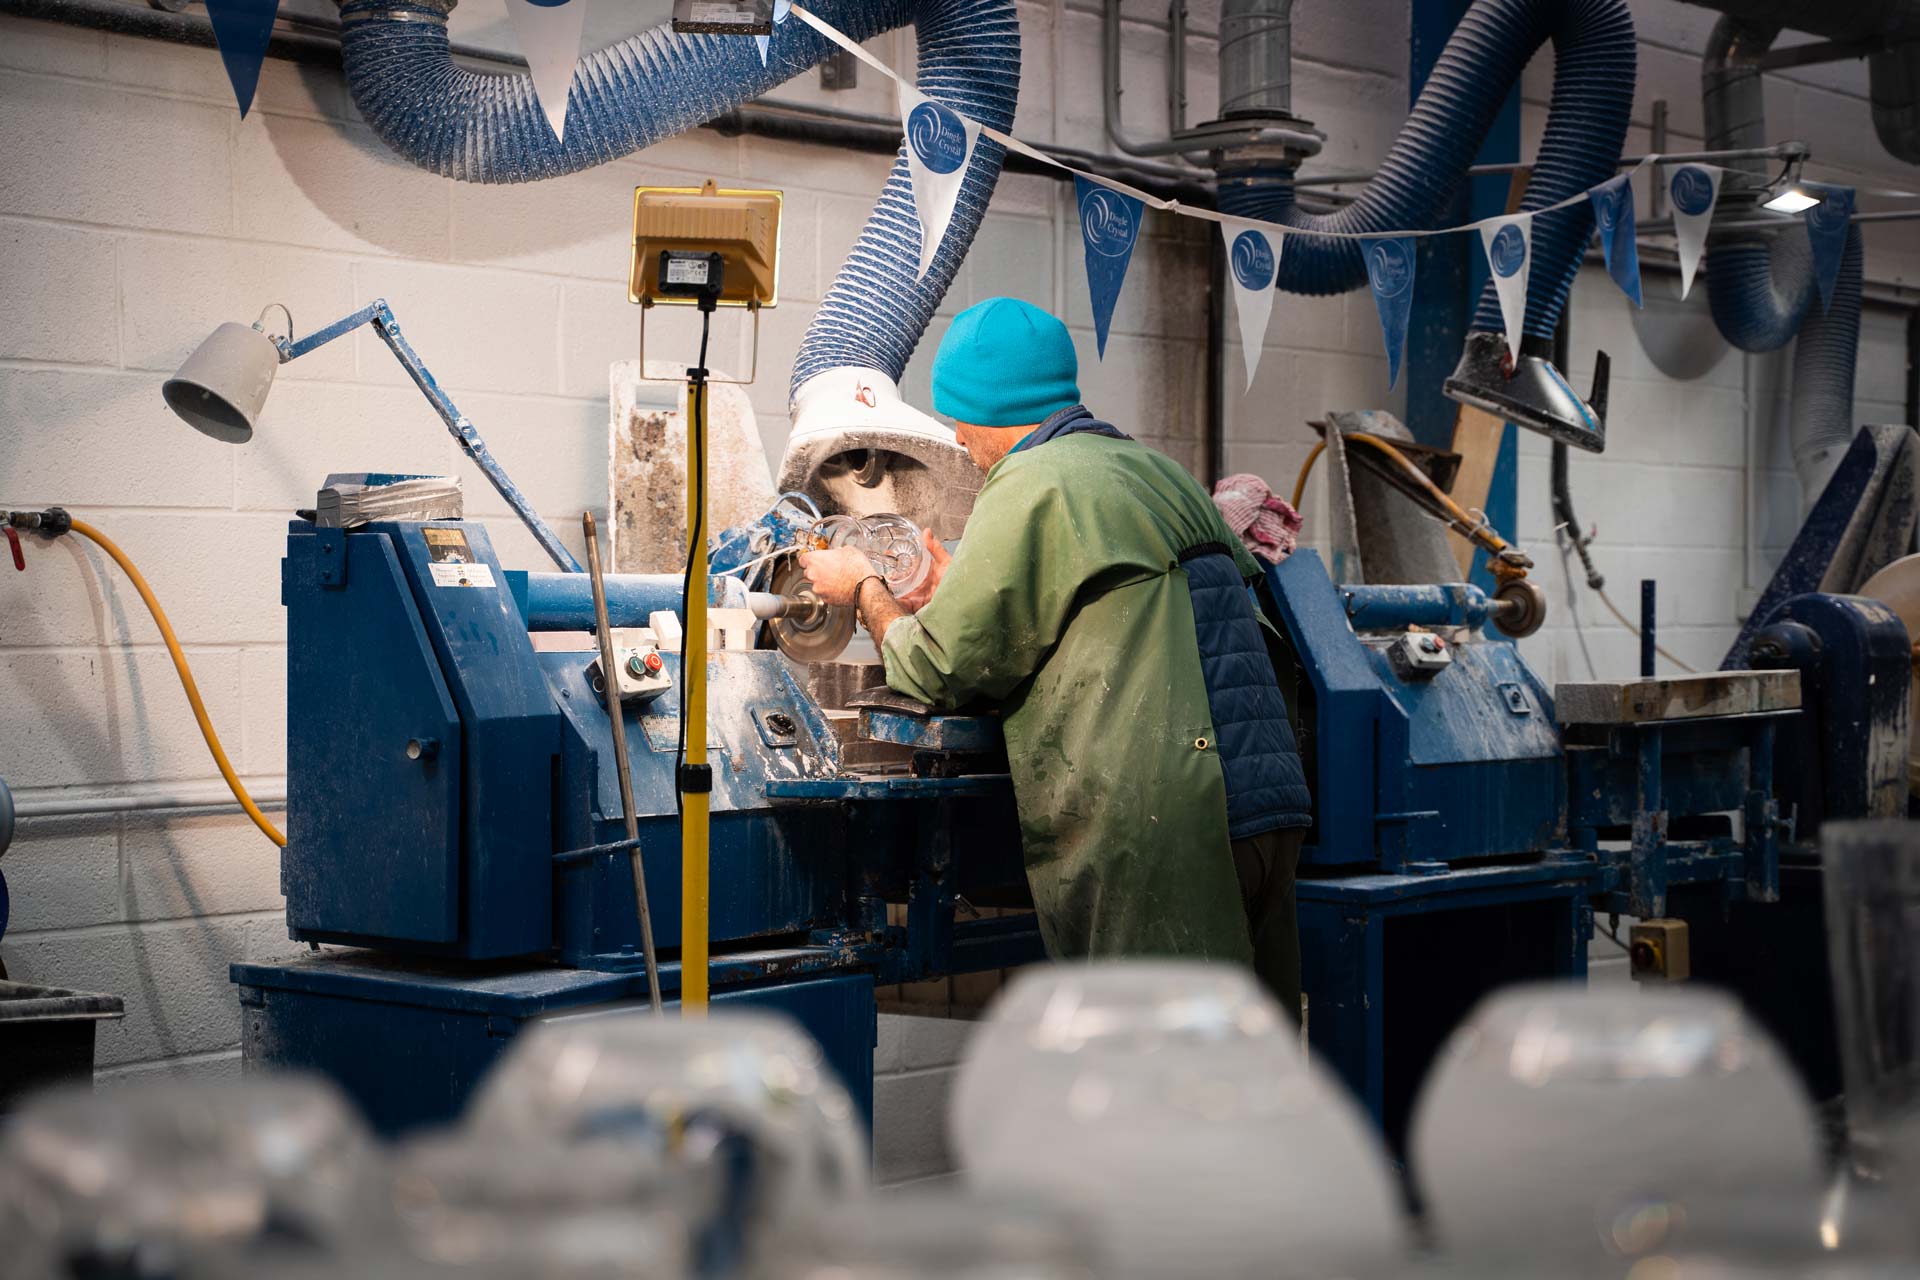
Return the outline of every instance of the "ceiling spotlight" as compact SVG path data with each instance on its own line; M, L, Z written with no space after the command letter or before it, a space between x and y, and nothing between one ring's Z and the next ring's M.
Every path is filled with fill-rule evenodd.
M1795 214L1803 212L1822 202L1819 198L1808 193L1797 185L1788 185L1778 191L1763 203L1762 207L1768 210L1784 214Z

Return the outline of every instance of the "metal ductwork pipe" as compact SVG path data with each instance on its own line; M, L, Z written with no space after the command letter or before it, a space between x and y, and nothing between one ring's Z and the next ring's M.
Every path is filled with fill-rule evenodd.
M1687 0L1701 7L1713 9L1752 29L1797 30L1842 43L1881 42L1904 46L1873 54L1869 59L1870 95L1876 133L1889 152L1906 163L1920 163L1920 49L1911 42L1920 41L1920 0Z
M1291 116L1291 0L1226 0L1221 13L1219 33L1220 116L1227 119L1248 116Z
M1901 47L1872 55L1869 60L1870 94L1873 121L1879 141L1895 157L1909 164L1920 164L1920 43L1910 43Z
M1795 469L1801 485L1803 512L1811 511L1846 452L1854 436L1853 406L1861 313L1863 245L1859 227L1850 227L1830 307L1823 310L1816 301L1810 305L1798 335L1793 368L1790 443Z
M1830 308L1820 307L1810 248L1804 230L1795 224L1778 230L1713 232L1708 241L1707 285L1715 323L1727 341L1747 352L1771 352L1797 337L1791 410L1791 447L1806 510L1816 502L1854 433L1853 402L1859 332L1862 249L1859 229L1851 228ZM1845 5L1802 0L1692 0L1723 12L1703 55L1702 86L1708 149L1751 148L1768 144L1761 63L1783 29L1790 28L1845 42L1920 35L1920 0L1871 0ZM1920 126L1920 101L1908 92L1904 118ZM1748 160L1737 165L1764 178L1764 164ZM1917 46L1880 56L1903 61ZM1903 80L1908 89L1920 88L1920 75ZM1753 197L1734 196L1733 213ZM1882 128L1880 106L1875 106L1876 129Z

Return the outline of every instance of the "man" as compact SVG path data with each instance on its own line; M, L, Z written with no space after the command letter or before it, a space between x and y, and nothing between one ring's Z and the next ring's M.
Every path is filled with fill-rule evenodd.
M941 344L932 369L934 408L956 421L957 438L986 476L958 551L949 559L929 535L935 580L906 601L896 600L858 550L809 552L802 563L822 599L855 606L880 649L890 687L946 710L982 700L1001 708L1028 874L1044 940L1054 958L1123 955L1193 956L1249 963L1292 1015L1299 1012L1299 962L1293 879L1310 803L1289 723L1246 584L1259 571L1200 486L1177 464L1100 421L1078 402L1077 357L1064 324L1042 310L999 297L962 312Z

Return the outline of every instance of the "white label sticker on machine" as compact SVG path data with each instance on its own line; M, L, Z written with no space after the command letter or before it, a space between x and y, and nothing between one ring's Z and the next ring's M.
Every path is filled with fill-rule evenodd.
M677 285L704 285L708 283L710 270L710 261L706 259L668 258L665 264L666 272L666 283Z
M494 588L496 584L489 565L482 563L430 563L429 568L435 586L452 587Z

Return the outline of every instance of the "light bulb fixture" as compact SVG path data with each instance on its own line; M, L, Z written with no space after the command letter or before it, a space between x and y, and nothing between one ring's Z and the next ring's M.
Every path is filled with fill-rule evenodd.
M457 409L404 337L385 299L379 299L358 311L304 337L294 338L291 312L282 304L269 304L251 326L232 321L219 326L162 386L162 397L173 412L202 433L228 444L246 444L252 437L279 366L363 326L370 325L395 356L461 446L563 572L582 573L581 566L494 459L470 419ZM282 339L266 329L267 315L276 308L286 315L288 334Z
M1762 204L1763 209L1784 214L1798 214L1822 202L1819 198L1808 193L1797 185L1790 184L1776 192Z

